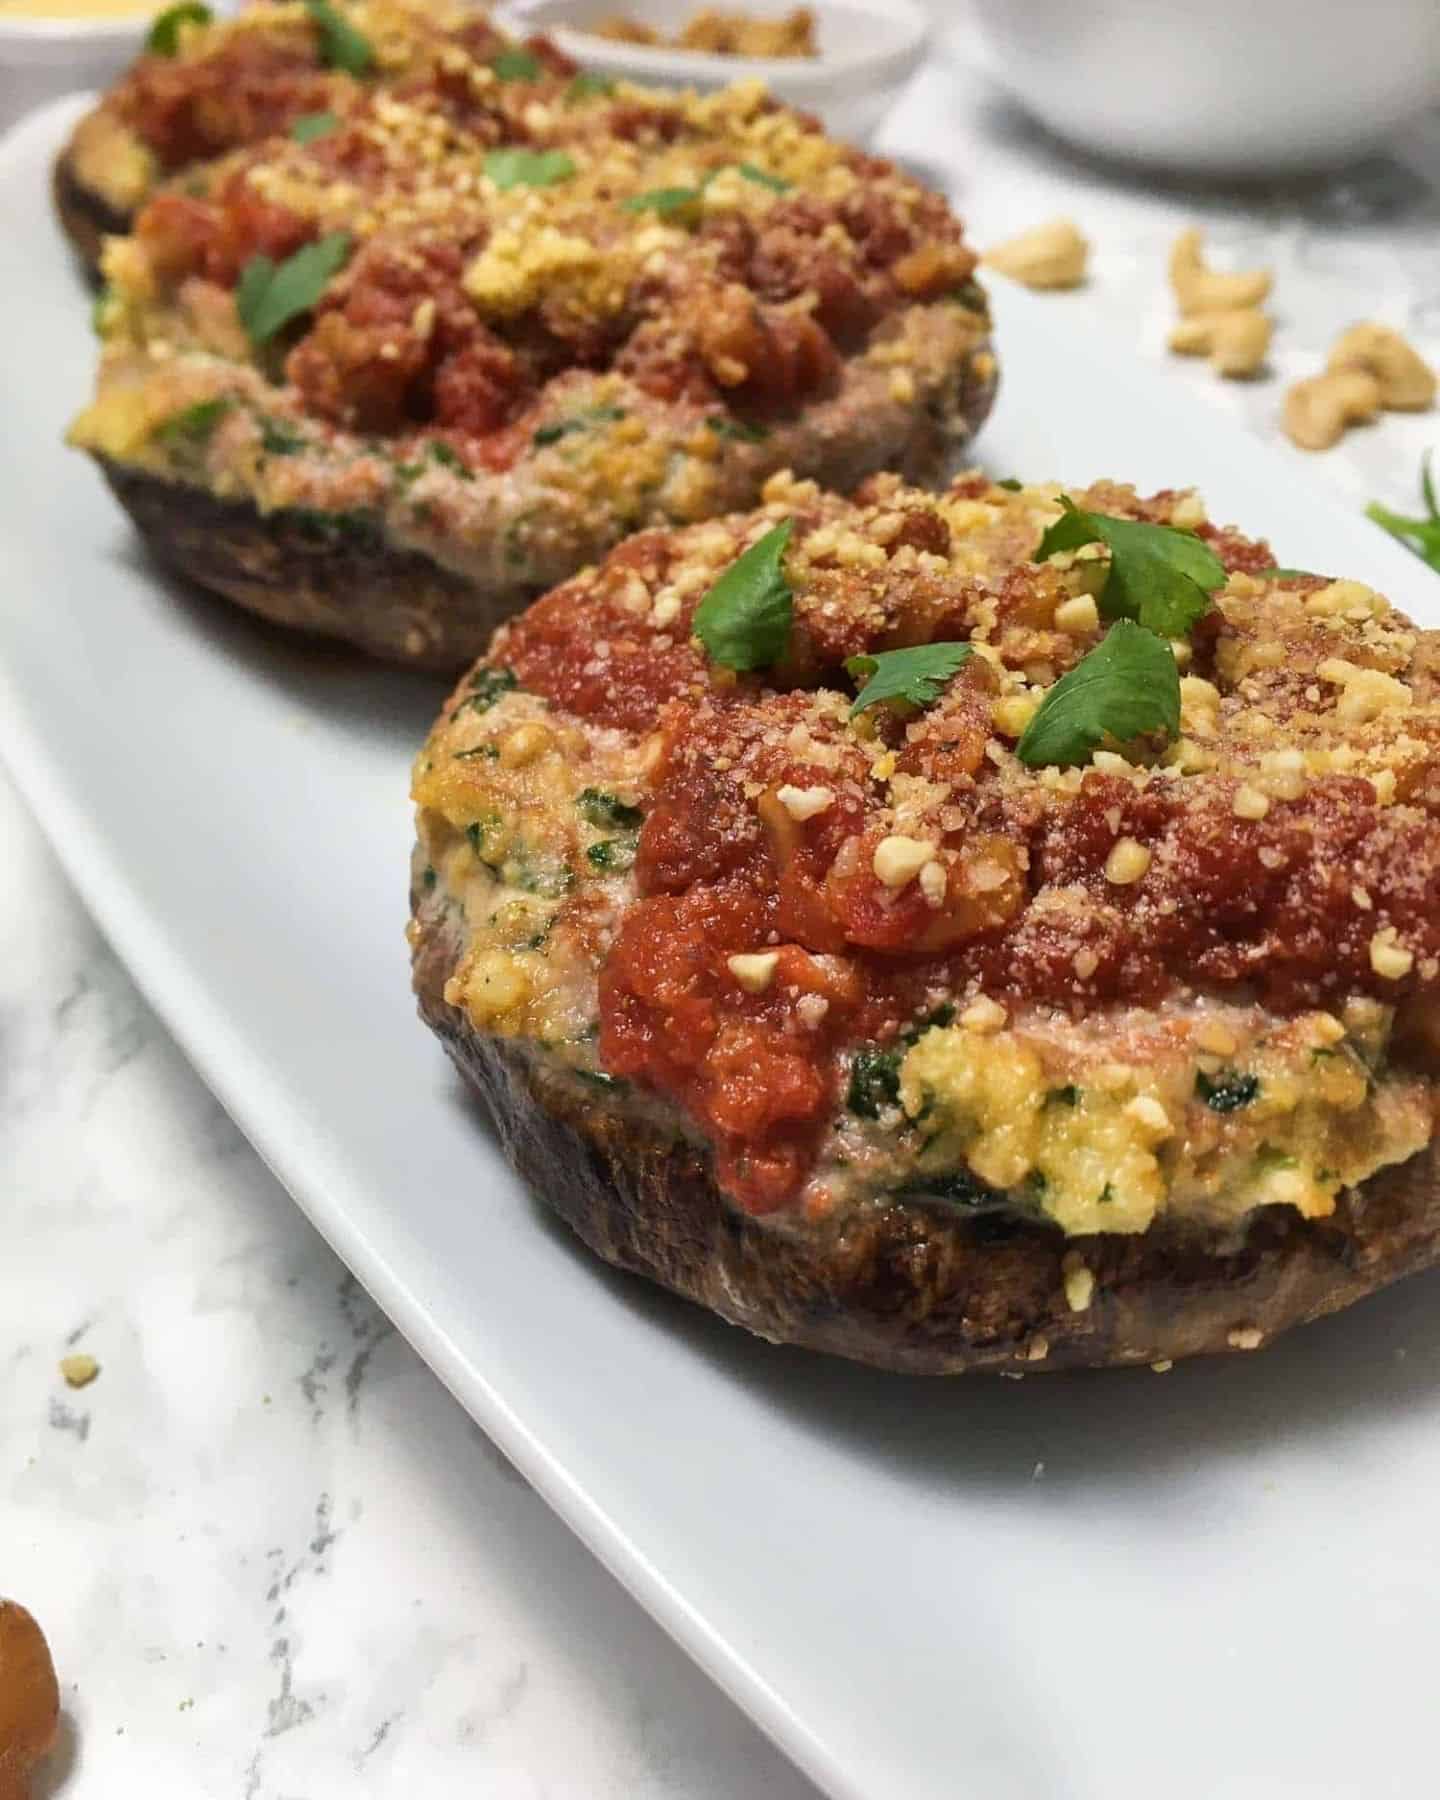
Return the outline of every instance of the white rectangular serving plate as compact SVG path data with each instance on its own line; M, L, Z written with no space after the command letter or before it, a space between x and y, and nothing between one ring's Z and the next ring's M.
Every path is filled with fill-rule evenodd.
M91 466L60 441L92 378L87 298L49 213L48 168L78 101L30 118L0 149L6 339L0 467L0 745L87 902L206 1078L309 1215L473 1415L634 1594L829 1794L855 1800L1234 1800L1434 1793L1440 1491L1440 1281L1423 1276L1264 1353L1173 1371L924 1383L769 1346L593 1261L514 1180L436 1043L414 1018L405 950L409 760L441 697L441 686L292 641L159 579ZM1124 353L1072 330L1062 304L1007 291L997 299L1005 383L982 452L995 473L1202 486L1216 515L1268 535L1280 560L1371 580L1420 621L1440 620L1440 584L1379 531Z

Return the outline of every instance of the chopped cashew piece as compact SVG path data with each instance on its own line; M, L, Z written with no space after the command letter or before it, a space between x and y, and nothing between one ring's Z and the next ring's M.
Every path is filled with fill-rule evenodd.
M1105 877L1111 883L1117 885L1130 885L1140 880L1149 868L1152 858L1150 849L1131 837L1122 837L1116 841L1107 858L1105 866Z
M1168 346L1178 354L1209 356L1212 369L1225 378L1242 378L1254 375L1262 369L1272 336L1272 322L1257 307L1198 313L1182 318L1171 332Z
M1372 936L1370 947L1370 962L1375 973L1385 980L1400 980L1410 973L1414 963L1414 954L1398 941L1398 935L1394 926L1386 926Z
M1204 261L1202 234L1195 228L1183 233L1173 244L1168 274L1182 315L1187 316L1259 307L1270 293L1273 278L1267 269L1225 274L1210 270Z
M959 1016L959 1021L964 1028L979 1035L988 1035L1002 1029L1008 1020L1007 1008L987 996L981 995L971 1002Z
M827 810L834 801L834 790L825 786L811 786L803 788L786 783L777 790L777 798L789 816L798 822L802 822Z
M727 966L739 985L748 993L758 994L766 991L771 984L779 958L776 951L734 954L727 958Z
M1048 290L1069 288L1079 285L1085 278L1090 245L1071 219L1060 217L997 245L981 257L984 264L1032 289Z
M935 843L916 839L902 835L890 835L880 841L875 850L872 862L873 872L883 885L889 888L898 889L908 884L933 857L936 849Z
M1351 424L1373 422L1381 407L1381 386L1372 374L1353 368L1301 380L1289 389L1284 401L1283 424L1286 433L1299 448L1317 451L1334 447Z
M100 1371L100 1365L95 1357L86 1353L71 1353L61 1358L59 1363L60 1373L68 1386L80 1389L95 1379Z
M1326 365L1330 373L1357 369L1371 375L1379 384L1381 406L1391 410L1427 410L1433 403L1437 389L1437 375L1419 354L1397 331L1379 324L1367 322L1352 326L1335 341Z

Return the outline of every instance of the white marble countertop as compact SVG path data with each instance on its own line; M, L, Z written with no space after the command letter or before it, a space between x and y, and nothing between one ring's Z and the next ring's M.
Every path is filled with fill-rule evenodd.
M304 1220L175 1048L82 910L17 799L0 777L0 1165L5 1171L5 1240L0 1262L0 1547L0 1585L32 1608L49 1634L62 1679L67 1737L41 1791L71 1799L324 1800L330 1795L449 1795L802 1800L813 1791L644 1616L465 1417ZM1182 222L1207 223L1220 255L1274 263L1280 328L1270 382L1222 385L1196 364L1172 364L1176 380L1272 436L1283 380L1316 368L1329 340L1354 317L1386 317L1440 352L1440 123L1413 133L1396 162L1373 166L1353 188L1239 198L1158 188L1065 159L965 68L963 41L952 38L885 144L948 178L980 244L1067 210L1097 244L1089 288L1054 301L1131 332L1143 356L1165 361L1164 250ZM1420 452L1439 435L1433 418L1390 418L1313 465L1343 505L1375 495L1409 506ZM71 1348L94 1354L102 1373L84 1390L67 1389L57 1364Z

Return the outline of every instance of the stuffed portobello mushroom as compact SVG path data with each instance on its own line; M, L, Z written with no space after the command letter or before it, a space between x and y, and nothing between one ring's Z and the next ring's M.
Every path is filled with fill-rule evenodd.
M1440 949L1440 646L1359 582L1278 570L1268 546L1209 524L1194 493L1035 487L965 476L936 496L877 475L847 501L777 474L759 512L635 538L509 623L450 699L416 763L412 951L420 1011L491 1108L514 1163L592 1248L763 1335L906 1371L1041 1370L1250 1349L1434 1260L1440 1247L1435 1058Z
M96 396L71 433L94 456L157 556L183 574L276 621L351 641L380 656L453 671L481 653L499 620L640 528L695 521L755 504L765 479L784 466L846 488L882 466L932 478L985 416L996 381L986 306L960 226L945 202L890 166L843 147L751 84L704 97L578 82L537 61L497 68L454 47L432 75L360 95L321 132L276 137L195 169L146 203L131 237L108 239L97 319L104 346Z
M410 0L261 0L218 20L200 0L180 0L155 18L143 54L80 121L56 162L52 187L62 226L90 272L98 276L104 235L127 233L144 204L161 185L197 164L287 131L313 132L346 113L369 88L423 79L456 50L477 60L527 73L536 65L571 76L575 67L543 39L517 47L470 7Z

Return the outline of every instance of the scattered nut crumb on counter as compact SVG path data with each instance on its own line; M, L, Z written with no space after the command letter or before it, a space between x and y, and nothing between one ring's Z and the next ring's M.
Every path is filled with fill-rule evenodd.
M1086 279L1090 245L1071 218L1059 217L996 245L981 257L982 264L1037 291L1075 288Z
M64 1379L71 1388L81 1388L94 1381L100 1372L100 1365L95 1357L87 1353L71 1353L60 1359L59 1368Z

